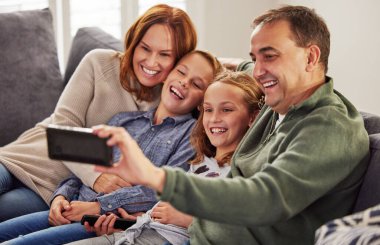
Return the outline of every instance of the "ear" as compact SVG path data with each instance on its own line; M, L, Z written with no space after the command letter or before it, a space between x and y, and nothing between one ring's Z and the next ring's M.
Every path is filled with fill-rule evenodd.
M255 110L250 116L250 120L248 125L250 128L253 124L256 118L260 111L261 110Z
M308 55L307 60L306 71L309 72L313 71L319 64L320 56L321 53L319 47L316 45L310 45L308 48Z

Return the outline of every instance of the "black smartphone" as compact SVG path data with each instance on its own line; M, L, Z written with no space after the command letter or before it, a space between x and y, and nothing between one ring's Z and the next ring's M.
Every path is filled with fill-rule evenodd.
M120 229L125 230L136 223L137 222L121 218L117 218L115 222L114 227L116 229ZM84 215L81 220L81 224L84 225L84 222L88 222L90 226L93 226L99 217L99 215Z
M108 166L112 166L113 156L113 152L112 147L110 147L106 144L107 138L100 138L92 133L92 129L86 128L64 126L52 125L50 124L46 129L47 136L48 154L51 159L71 161Z

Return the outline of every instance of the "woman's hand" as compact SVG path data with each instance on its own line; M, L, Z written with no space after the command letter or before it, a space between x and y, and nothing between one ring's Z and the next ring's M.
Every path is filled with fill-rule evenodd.
M64 196L59 195L54 198L51 204L50 210L49 213L49 224L55 226L67 224L70 224L71 222L70 220L62 215L63 212L71 209L70 204L65 198Z
M101 192L106 193L110 193L124 187L131 187L132 185L124 180L120 177L118 175L112 174L102 173L96 180L93 187L96 192L99 193Z
M102 138L109 138L106 145L113 146L118 145L122 155L118 163L115 164L111 167L96 166L94 170L101 172L115 174L121 177L129 183L145 185L159 192L162 192L165 179L165 171L153 165L148 158L146 158L139 146L127 132L124 128L101 125L94 127L93 128L95 134Z
M81 218L86 214L91 214L93 215L100 214L100 204L97 202L90 202L76 201L72 201L70 204L70 209L63 212L62 215L67 219L73 221L81 221Z
M192 216L186 214L179 211L167 202L159 202L153 209L151 215L151 216L154 220L159 222L163 224L172 224L183 227L187 228L190 225L192 221Z

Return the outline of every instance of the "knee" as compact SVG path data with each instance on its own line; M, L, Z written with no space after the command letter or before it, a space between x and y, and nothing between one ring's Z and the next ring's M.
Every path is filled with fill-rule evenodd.
M12 175L4 165L0 163L0 194L5 193L3 192L9 191L12 187L13 180L13 176Z

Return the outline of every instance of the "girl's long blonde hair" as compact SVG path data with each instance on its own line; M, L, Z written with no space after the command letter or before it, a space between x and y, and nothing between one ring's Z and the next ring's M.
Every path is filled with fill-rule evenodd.
M234 72L226 70L217 76L213 83L220 83L227 84L238 87L245 93L243 98L246 103L249 113L253 114L261 109L259 105L261 99L264 95L257 83L252 77L243 72ZM205 130L203 126L203 116L204 114L202 106L200 109L200 115L196 123L191 136L190 141L196 152L196 156L189 164L197 164L203 162L205 156L210 157L215 157L216 153L216 148L211 143L206 134ZM234 152L230 152L225 154L222 159L218 161L218 165L222 166L227 163L229 163Z

